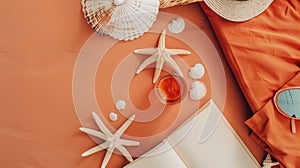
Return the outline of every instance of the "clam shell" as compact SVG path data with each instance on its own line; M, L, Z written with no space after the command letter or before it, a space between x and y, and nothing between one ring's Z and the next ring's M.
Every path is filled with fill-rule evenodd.
M192 83L190 90L190 98L195 101L197 101L201 99L207 94L207 90L206 86L203 82L197 81L196 81Z
M124 110L126 107L126 101L122 100L118 100L115 105L116 109L119 110Z
M168 25L168 27L169 31L175 34L181 33L184 29L185 28L185 24L184 19L180 18L175 18L177 19L173 19Z
M185 5L190 3L199 2L201 1L199 0L160 0L160 8L166 8L179 5Z
M99 33L107 35L119 40L132 40L142 35L149 30L152 25L156 19L158 13L159 7L159 0L124 0L124 2L120 1L117 3L112 0L82 0L82 10L85 18L92 28Z
M189 76L193 79L199 79L203 77L205 73L205 69L203 65L199 63L198 63L193 66L195 67L190 68L189 72Z

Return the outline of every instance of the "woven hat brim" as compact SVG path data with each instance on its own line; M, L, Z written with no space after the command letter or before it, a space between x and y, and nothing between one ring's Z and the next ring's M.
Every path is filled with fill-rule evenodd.
M246 21L253 18L257 16L267 9L273 1L274 0L204 0L205 3L215 12L222 17L228 20L237 22L241 22Z

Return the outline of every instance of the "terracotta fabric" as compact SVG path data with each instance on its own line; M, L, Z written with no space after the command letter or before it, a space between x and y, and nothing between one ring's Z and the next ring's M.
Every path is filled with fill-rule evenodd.
M96 145L94 141L85 134L79 131L80 124L75 111L72 96L72 77L76 59L81 48L93 31L83 18L80 1L68 0L52 0L48 1L32 0L26 1L20 0L2 1L0 8L0 115L0 152L0 165L4 168L99 168L106 151L100 152L85 158L80 156L83 152ZM224 63L227 79L227 97L224 112L229 121L256 158L261 161L265 152L252 141L248 135L249 129L242 124L251 112L238 87L228 67ZM167 12L174 13L192 21L204 31L218 47L210 26L198 4L185 5L163 10ZM129 162L123 157L114 154L107 167L116 168L121 167ZM152 123L153 129L145 131L151 132L161 129L165 122ZM121 126L125 118L115 123L115 127ZM167 45L173 44L169 40Z
M272 100L274 95L279 89L291 86L300 86L300 80L299 68L300 62L300 1L296 0L291 0L285 1L275 0L267 10L257 17L249 21L238 23L231 22L224 19L217 15L203 3L200 3L208 17L223 50L227 61L230 65L237 80L254 114L246 123L254 131L253 139L267 151L280 161L282 167L295 168L300 166L300 134L299 130L296 134L291 134L290 129L290 119L280 114L275 107ZM297 128L300 129L300 122L296 122Z

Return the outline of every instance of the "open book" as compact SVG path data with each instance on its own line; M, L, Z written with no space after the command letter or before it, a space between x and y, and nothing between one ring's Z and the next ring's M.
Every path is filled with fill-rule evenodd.
M178 168L217 168L221 167L228 168L260 168L259 164L239 137L213 102L214 101L208 101L199 111L199 112L186 122L161 143L151 150L131 163L125 166L125 168L163 168L167 167ZM212 112L219 114L220 118L219 123L207 140L203 141L199 139L202 128L207 124L208 116ZM178 137L182 137L182 134L186 134L183 139Z

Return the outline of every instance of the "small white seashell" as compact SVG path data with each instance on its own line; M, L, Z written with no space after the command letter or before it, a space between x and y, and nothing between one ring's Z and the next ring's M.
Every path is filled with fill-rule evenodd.
M122 100L118 100L115 105L118 111L119 110L124 110L126 106L126 101Z
M169 31L175 34L181 33L184 29L185 27L185 23L183 19L181 18L177 18L175 19L174 19L171 21L172 22L168 24L168 27Z
M206 95L207 91L207 89L204 83L202 82L196 81L192 83L190 90L190 95L189 95L191 99L196 101L201 99Z
M112 121L117 121L118 117L118 115L116 113L112 112L109 114L109 119Z
M156 19L158 13L159 7L159 0L103 0L82 0L82 10L85 18L92 28L99 33L107 35L119 40L132 40L139 37L149 30L152 25Z
M189 76L193 79L199 79L203 77L205 73L205 69L203 65L199 63L198 63L193 66L195 67L190 68L189 72Z

